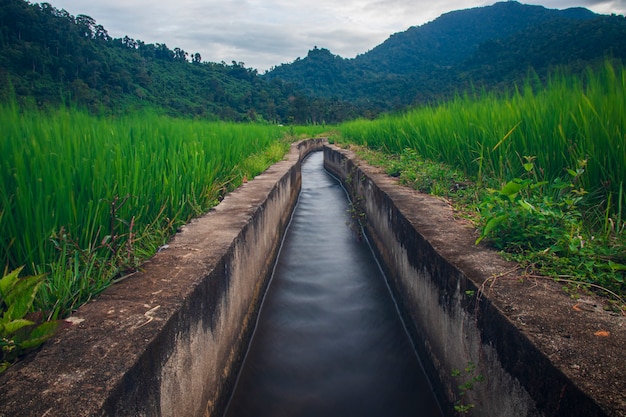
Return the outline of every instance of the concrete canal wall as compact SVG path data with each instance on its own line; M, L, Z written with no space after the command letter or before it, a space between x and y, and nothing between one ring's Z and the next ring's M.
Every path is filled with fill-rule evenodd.
M360 162L352 152L325 145L323 140L309 140L293 146L288 157L229 195L213 210L183 228L164 249L144 265L140 272L108 289L98 299L80 308L72 318L73 324L45 344L39 352L0 375L0 416L221 416L249 339L280 240L296 201L301 184L300 162L307 153L324 148L326 168L342 179L358 210L365 215L367 233L378 252L407 325L443 405L453 415L453 405L471 408L474 416L626 416L626 363L623 359L626 322L622 316L607 312L592 298L571 299L552 281L523 278L518 270L484 247L474 245L475 233L444 201L398 186L395 180ZM466 385L462 398L458 386L474 379L472 386Z
M550 280L527 277L515 265L505 262L494 251L473 244L477 237L474 228L456 214L444 200L422 194L398 185L396 180L358 160L354 153L328 145L324 150L325 168L343 180L359 215L365 218L366 233L384 262L387 276L405 321L443 405L451 412L454 405L471 410L471 415L484 417L557 416L626 416L626 362L624 358L626 322L624 315L603 311L601 301L589 296L574 300L563 291L562 286Z
M282 235L297 199L301 183L300 162L310 151L321 150L322 139L306 141L294 146L286 158L227 196L214 210L190 223L172 239L168 247L145 264L140 272L105 291L97 300L80 308L71 319L76 323L45 344L39 352L0 376L0 416L12 417L21 416L219 416L226 402L255 320L260 298L266 286Z

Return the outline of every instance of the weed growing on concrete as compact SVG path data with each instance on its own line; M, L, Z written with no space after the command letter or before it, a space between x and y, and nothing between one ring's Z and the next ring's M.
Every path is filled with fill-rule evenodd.
M358 175L355 168L347 177L345 181L347 186L347 190L349 190L349 201L350 203L348 211L350 218L349 227L356 235L357 239L361 239L363 236L363 228L367 219L366 213L364 208L363 197L358 194L357 189L354 185L354 180Z
M455 402L454 409L458 414L468 414L475 406L475 404L465 402L467 393L475 388L475 384L485 381L482 374L477 373L477 366L470 360L463 371L456 369L452 369L452 376L455 378L461 378L464 382L458 385L460 399Z
M350 206L348 210L350 217L350 228L356 235L357 239L361 239L363 237L363 233L362 228L364 227L367 217L365 212L363 208L363 200L361 196L357 196L352 198L350 202Z

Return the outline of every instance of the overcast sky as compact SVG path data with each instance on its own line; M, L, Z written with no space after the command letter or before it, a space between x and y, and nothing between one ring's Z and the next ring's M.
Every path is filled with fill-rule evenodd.
M429 22L446 12L493 4L496 0L483 1L477 0L277 0L48 0L55 8L64 9L73 15L84 14L93 18L108 31L111 37L120 38L126 35L146 43L164 43L171 49L178 47L191 54L199 52L203 61L220 62L244 62L246 67L256 68L261 74L272 66L292 62L299 57L305 57L314 46L329 49L332 53L348 58L364 53L385 41L390 35ZM558 9L581 6L602 14L626 14L626 0L535 0L522 3L535 4Z

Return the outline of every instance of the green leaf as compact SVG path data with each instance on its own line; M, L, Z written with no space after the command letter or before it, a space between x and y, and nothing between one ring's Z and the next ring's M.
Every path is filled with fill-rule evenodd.
M530 185L530 189L535 189L540 187L549 183L548 181L541 181Z
M494 147L493 149L494 151L511 135L522 122L520 121L511 129L507 133Z
M0 279L0 298L6 299L6 296L10 291L14 285L18 278L19 274L24 267L21 267L14 270Z
M625 265L618 263L613 262L609 260L608 263L609 266L612 271L626 271L626 265Z
M509 218L509 214L505 214L494 218L490 219L487 223L483 231L483 234L488 234L492 231Z
M4 302L8 307L5 315L8 315L9 319L20 319L29 311L39 287L43 281L43 275L38 275L36 276L30 276L15 280L13 286L4 297Z
M509 218L509 214L504 214L490 219L486 224L482 232L480 237L476 240L475 244L478 244L485 237L495 229L501 224Z
M516 194L522 189L524 185L518 181L512 180L514 181L509 181L500 191L500 193L504 195L511 196Z
M522 200L518 201L518 203L522 208L530 212L534 212L537 211L535 207L527 201L525 200Z
M20 348L25 349L29 349L36 348L48 339L53 336L59 326L59 321L49 321L41 324L32 330L32 331L28 336L28 338L19 343Z
M19 320L14 320L7 322L9 323L4 323L0 324L0 337L6 337L10 336L14 334L19 330L25 327L35 324L31 321L23 319L17 319Z

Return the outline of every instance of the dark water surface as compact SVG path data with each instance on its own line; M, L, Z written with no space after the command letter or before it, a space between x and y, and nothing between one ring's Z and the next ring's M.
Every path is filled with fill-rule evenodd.
M307 158L302 169L303 184L300 198L284 240L273 277L264 300L255 333L226 416L231 417L359 416L441 416L440 410L400 319L379 267L367 243L351 229L348 200L340 184L323 170L323 153L317 152Z

